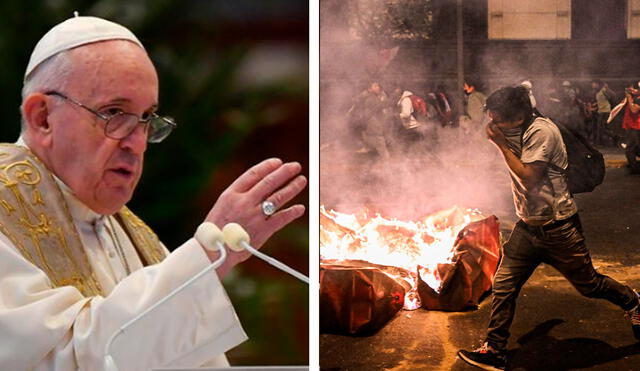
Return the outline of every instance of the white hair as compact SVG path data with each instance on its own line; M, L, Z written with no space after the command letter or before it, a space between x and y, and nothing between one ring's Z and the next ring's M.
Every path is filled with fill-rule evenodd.
M22 90L22 105L28 96L34 93L43 93L54 90L64 90L69 81L73 66L72 59L66 50L51 57L44 61L34 70L28 75L24 82ZM26 125L23 107L21 106L21 134L26 130Z

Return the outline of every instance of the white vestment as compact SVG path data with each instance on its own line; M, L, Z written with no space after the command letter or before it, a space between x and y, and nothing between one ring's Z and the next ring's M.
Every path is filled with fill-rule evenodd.
M192 238L176 249L161 263L144 268L130 239L113 216L102 216L95 213L73 196L69 188L56 179L62 190L89 261L106 296L85 297L73 286L53 287L46 274L23 257L6 236L0 233L0 370L103 370L106 342L122 325L164 297L177 287L210 265L208 257L198 242ZM144 370L157 367L229 366L223 353L247 339L233 308L216 273L212 271L151 313L116 339L111 348L111 354L120 370ZM132 273L128 277L118 244ZM25 145L20 139L17 144Z

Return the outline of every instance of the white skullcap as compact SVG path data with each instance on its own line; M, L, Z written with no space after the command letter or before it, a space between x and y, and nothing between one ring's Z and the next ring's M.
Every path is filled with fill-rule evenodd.
M55 26L44 35L37 43L31 55L25 74L25 81L31 72L39 65L47 59L63 51L68 50L83 45L100 41L113 40L121 39L130 41L135 43L144 49L142 44L131 31L119 24L96 17L86 16L78 16L75 12L75 16Z

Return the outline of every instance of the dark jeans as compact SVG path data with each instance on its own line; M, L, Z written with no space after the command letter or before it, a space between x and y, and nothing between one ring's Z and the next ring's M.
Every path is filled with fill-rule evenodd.
M508 242L504 245L502 260L494 278L492 308L486 341L493 347L500 350L506 349L509 333L509 329L514 317L517 297L522 287L540 263L545 263L554 267L584 296L594 298L604 298L626 310L632 310L638 303L638 298L631 288L595 271L585 243L579 218L577 214L562 224L544 231L541 227L530 227L520 220L515 226Z
M625 152L629 168L635 171L640 171L640 165L639 167L636 158L639 148L640 150L640 130L632 129L626 130L627 138L626 137L627 146Z
M614 140L611 135L608 122L609 113L598 113L597 118L596 124L594 128L593 139L593 143L597 145L604 145L602 146L614 145Z

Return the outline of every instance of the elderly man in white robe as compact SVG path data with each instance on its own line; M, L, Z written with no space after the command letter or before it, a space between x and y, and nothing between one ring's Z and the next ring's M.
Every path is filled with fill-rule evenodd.
M158 116L158 76L140 41L126 28L101 18L75 16L51 29L35 47L26 72L21 109L23 130L17 144L0 144L0 370L102 370L106 344L119 327L146 310L215 261L220 253L207 250L193 237L170 253L150 229L126 207L142 173L144 153L148 144L163 140L176 124L170 119ZM224 264L169 300L114 341L110 353L121 370L141 370L160 367L228 366L224 352L247 339L220 280L233 266L249 257L249 253L229 251ZM250 235L252 245L259 247L274 233L304 213L302 204L273 212L296 196L307 185L299 164L269 158L246 172L222 193L205 220L221 227L232 221L241 224Z

